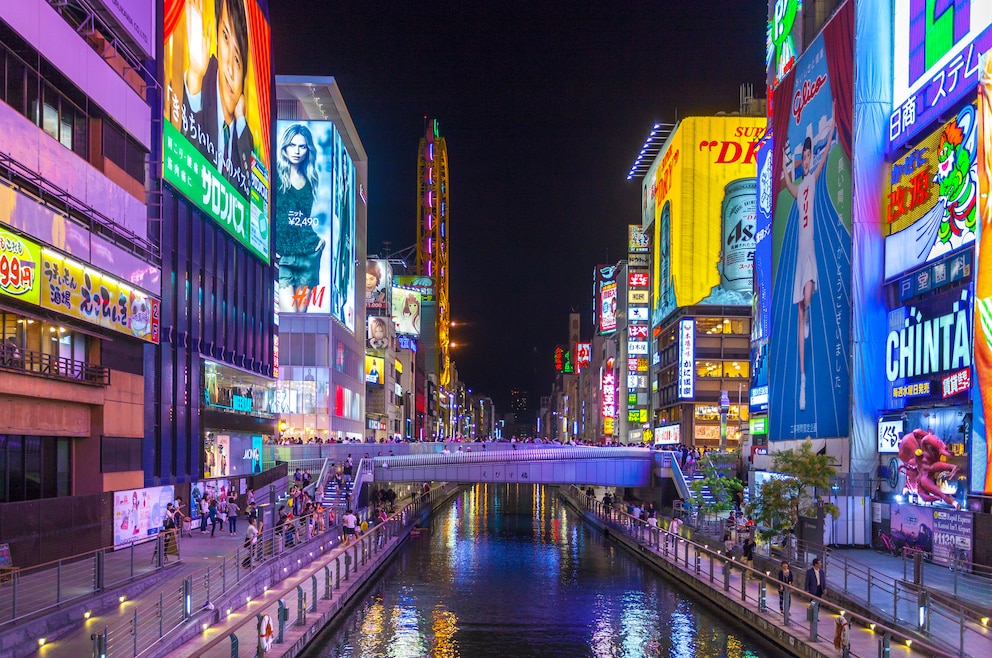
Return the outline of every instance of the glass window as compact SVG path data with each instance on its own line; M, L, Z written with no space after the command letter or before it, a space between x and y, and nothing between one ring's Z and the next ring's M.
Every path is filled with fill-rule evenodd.
M696 328L697 334L709 334L711 335L724 333L724 318L705 318L701 317L696 319Z
M712 377L719 378L723 376L723 363L719 361L696 361L696 374L700 377Z
M731 362L725 362L724 367L725 377L732 378L749 378L749 361L733 361Z

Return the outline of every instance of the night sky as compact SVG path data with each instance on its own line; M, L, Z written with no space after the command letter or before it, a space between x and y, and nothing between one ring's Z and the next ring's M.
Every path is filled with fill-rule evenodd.
M568 313L582 313L582 339L592 338L592 268L598 263L614 263L625 256L627 224L640 222L640 182L625 177L654 122L738 110L740 84L753 83L756 96L764 96L764 39L768 0L627 0L552 2L357 2L280 0L269 2L276 74L335 76L369 158L368 252L382 254L387 241L393 253L415 243L417 146L424 131L424 115L437 118L447 143L450 168L450 287L452 318L461 325L452 331L459 346L453 353L460 377L474 392L492 396L500 412L507 412L510 388L526 390L532 410L553 385L553 346L567 342Z

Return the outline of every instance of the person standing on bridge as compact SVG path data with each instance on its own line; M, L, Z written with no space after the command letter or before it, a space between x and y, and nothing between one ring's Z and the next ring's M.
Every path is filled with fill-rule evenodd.
M811 567L807 570L805 582L805 591L812 596L822 597L825 591L825 586L824 577L821 565L821 560L818 558L814 558Z
M782 613L784 609L784 597L785 589L784 585L792 585L794 582L794 574L791 572L789 562L788 560L783 560L777 578L780 584L778 588L779 594L779 608Z

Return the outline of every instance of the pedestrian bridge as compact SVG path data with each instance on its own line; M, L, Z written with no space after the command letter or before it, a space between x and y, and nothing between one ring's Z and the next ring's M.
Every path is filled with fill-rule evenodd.
M373 481L386 482L522 483L545 484L583 484L603 486L632 487L651 486L653 475L672 478L670 454L639 448L573 447L564 446L515 450L505 449L463 452L380 457L362 460L359 477L370 473Z

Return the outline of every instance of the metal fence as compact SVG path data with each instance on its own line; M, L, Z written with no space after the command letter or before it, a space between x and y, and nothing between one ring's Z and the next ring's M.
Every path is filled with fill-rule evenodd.
M5 575L0 585L0 628L66 603L92 596L95 593L119 586L136 578L162 569L170 555L178 559L176 554L165 555L165 541L175 541L175 531L160 533L148 541L132 544L119 550L102 549L19 570Z

